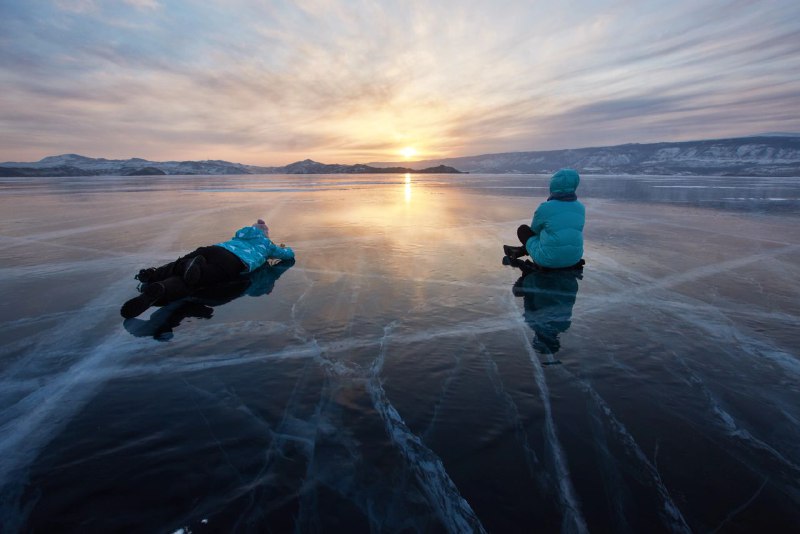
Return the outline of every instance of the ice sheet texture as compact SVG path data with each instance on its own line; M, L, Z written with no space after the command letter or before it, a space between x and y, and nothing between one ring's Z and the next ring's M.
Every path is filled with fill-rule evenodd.
M0 182L0 522L3 531L283 531L584 532L786 531L800 524L800 238L800 179L584 176L578 193L587 208L585 269L581 278L526 277L501 263L502 244L515 244L515 230L547 195L547 176L396 176L278 176L7 179ZM123 323L118 307L134 294L137 269L171 260L198 246L220 242L259 217L267 220L273 240L291 245L299 258L268 294L174 303Z

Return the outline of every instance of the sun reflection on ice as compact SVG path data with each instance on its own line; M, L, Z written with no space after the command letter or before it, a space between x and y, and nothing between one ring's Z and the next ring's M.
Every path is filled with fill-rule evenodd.
M409 203L411 199L411 177L410 173L406 173L405 176L405 199L406 203Z

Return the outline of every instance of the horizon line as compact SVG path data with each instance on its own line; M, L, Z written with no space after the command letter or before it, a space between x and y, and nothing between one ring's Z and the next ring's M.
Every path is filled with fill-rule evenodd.
M660 141L643 143L629 142L610 145L597 145L536 150L522 150L494 152L457 156L440 157L412 160L389 160L351 163L325 163L308 157L280 165L254 164L218 159L188 159L152 160L136 156L125 158L94 157L72 152L67 152L45 156L35 161L10 161L0 162L3 165L14 163L20 163L29 164L38 163L47 158L55 158L63 156L74 156L96 160L119 161L127 161L137 159L151 163L214 162L221 162L252 167L285 167L292 164L307 161L328 165L369 165L375 163L387 164L385 163L410 164L421 163L429 161L439 161L495 155L516 154L534 152L555 152L569 150L577 150L610 148L633 145L682 144L688 143L707 142L764 137L771 138L795 138L800 137L800 132L765 132L755 134L730 137L718 137L685 141Z

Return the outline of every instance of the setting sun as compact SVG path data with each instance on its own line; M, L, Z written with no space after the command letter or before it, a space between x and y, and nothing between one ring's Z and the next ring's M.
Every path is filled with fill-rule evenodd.
M417 154L417 150L412 147L409 146L404 148L399 152L403 155L404 158L409 159L416 155Z

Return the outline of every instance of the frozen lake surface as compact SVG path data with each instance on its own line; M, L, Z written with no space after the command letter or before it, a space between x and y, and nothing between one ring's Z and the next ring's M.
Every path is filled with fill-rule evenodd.
M502 243L515 244L515 230L547 195L548 177L496 175L428 176L340 176L16 178L0 180L0 530L48 532L212 532L470 532L797 532L800 513L800 179L584 176L578 194L588 209L584 275L528 275L501 264ZM224 241L260 216L268 222L274 239L294 247L298 262L286 271L264 271L250 286L150 310L135 320L122 321L118 307L134 294L138 269L168 261L199 246Z

